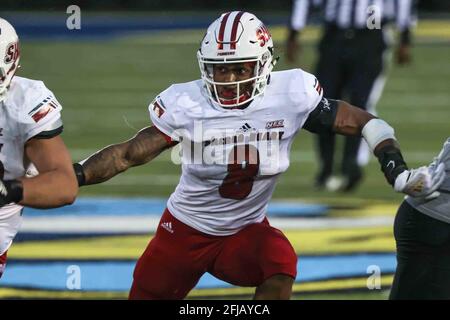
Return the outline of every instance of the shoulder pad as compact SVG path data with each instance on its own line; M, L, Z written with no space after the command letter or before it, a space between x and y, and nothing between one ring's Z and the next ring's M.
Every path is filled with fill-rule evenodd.
M15 77L11 83L11 87L4 102L6 107L12 110L11 115L18 124L19 132L25 141L37 135L42 132L47 130L57 124L62 125L60 114L62 107L56 99L51 91L45 86L43 82L19 77Z
M39 124L48 121L48 119L53 118L61 111L62 107L56 99L51 91L45 86L43 82L19 77L15 77L12 82L11 87L5 100L6 107L16 110L17 120L19 123L26 124Z
M161 131L170 137L174 140L178 141L183 129L188 129L195 116L202 114L201 104L207 102L201 92L201 81L193 81L185 83L172 85L157 96L149 106L149 111L152 122Z

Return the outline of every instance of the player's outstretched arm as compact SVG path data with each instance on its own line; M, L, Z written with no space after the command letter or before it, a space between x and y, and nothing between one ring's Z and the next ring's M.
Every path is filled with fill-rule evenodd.
M49 139L32 138L25 145L25 152L27 157L35 166L40 175L30 178L22 178L15 180L1 181L0 207L1 206L11 202L15 202L26 206L38 208L48 208L57 207L73 203L76 197L78 189L76 178L72 168L72 161L65 145L61 137L57 136Z
M362 135L381 164L381 169L389 183L393 186L395 190L416 197L424 197L433 194L442 182L445 176L445 171L443 165L440 165L435 168L421 167L417 169L408 169L401 153L399 145L394 135L394 129L384 121L361 109L342 101L327 99L323 98L319 104L310 114L303 127L307 130L316 133L328 133L333 132L344 135L357 136Z
M381 169L384 173L387 180L394 188L397 192L401 192L414 197L434 197L439 195L435 192L443 181L445 177L445 166L441 164L434 168L424 166L417 169L408 169L400 151L400 147L395 138L394 133L394 129L384 121L361 109L355 107L343 101L339 101L334 126L334 131L341 134L348 135L362 135L381 164Z
M164 134L159 131L155 126L147 127L141 130L132 138L124 142L108 146L92 155L78 164L74 164L74 168L76 173L79 185L87 185L100 183L108 180L118 174L132 167L144 164L150 161L157 156L163 151L173 146L166 138Z

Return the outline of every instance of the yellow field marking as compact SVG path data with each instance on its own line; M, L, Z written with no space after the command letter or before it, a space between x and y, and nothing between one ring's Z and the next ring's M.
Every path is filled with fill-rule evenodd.
M324 291L328 291L348 289L356 289L367 288L367 278L351 278L349 279L328 280L324 281L305 283L294 284L293 291L296 292L307 292ZM381 289L386 289L392 285L393 275L387 276L381 276Z
M294 284L293 289L293 293L322 292L338 290L359 289L367 288L367 278L351 278L349 279L342 279L319 281L315 282L301 283ZM233 288L211 289L194 289L188 296L189 298L202 297L213 297L231 295L253 295L255 288L231 287ZM381 276L381 289L386 289L392 285L393 275Z
M151 236L123 236L101 237L70 240L36 241L14 243L9 252L9 257L13 259L126 259L137 259L145 249ZM310 230L289 230L284 233L288 238L299 255L306 254L324 254L370 252L395 252L395 243L392 232L392 227L373 227L342 229Z
M0 288L0 298L13 298L18 297L28 299L127 299L129 292L97 292L75 291L60 291L38 290L32 290L9 288ZM338 290L359 289L366 289L366 278L346 279L330 280L307 283L302 283L294 284L293 293L323 292ZM210 297L213 298L242 295L253 295L255 288L231 287L233 288L213 289L194 289L188 296L188 298ZM393 276L381 276L381 283L382 289L388 288L392 283Z
M433 38L437 38L450 39L450 21L446 20L419 20L417 27L413 31L413 35L416 37ZM307 26L302 32L302 40L317 40L320 36L321 32L321 28L317 26ZM281 26L271 28L271 32L273 37L276 41L284 41L287 36L287 28Z
M328 254L347 253L370 252L395 252L395 241L390 227L378 227L376 228L362 228L306 231L304 230L298 231L287 231L285 234L299 255L306 254Z
M450 21L446 20L419 20L418 25L414 33L417 37L438 37L450 39Z
M146 246L152 235L145 236L137 235L131 236L94 237L72 240L66 240L32 241L26 242L14 243L8 253L8 258L45 259L136 259L142 254Z
M330 217L358 217L381 216L389 216L394 217L398 209L399 204L393 204L382 203L378 204L374 204L348 209L331 209L328 215Z
M26 299L127 299L128 295L128 292L96 292L74 291L57 291L35 290L31 290L8 288L0 288L0 298L14 298L18 297Z

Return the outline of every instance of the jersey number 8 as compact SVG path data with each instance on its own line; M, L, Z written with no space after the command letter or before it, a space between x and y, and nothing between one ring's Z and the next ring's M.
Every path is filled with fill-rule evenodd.
M255 177L256 177L259 171L259 165L260 161L258 149L255 146L246 144L247 145L235 145L229 155L227 170L228 173L223 182L219 188L219 194L224 198L239 200L246 198L250 193L252 189Z

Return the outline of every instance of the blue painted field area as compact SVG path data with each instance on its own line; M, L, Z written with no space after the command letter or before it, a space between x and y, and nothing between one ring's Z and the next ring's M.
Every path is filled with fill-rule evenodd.
M81 290L86 293L101 294L106 292L124 294L129 290L132 282L132 276L138 254L134 252L134 245L142 245L139 232L134 229L137 224L146 234L155 229L159 222L159 218L166 207L166 198L79 198L74 205L50 210L23 209L24 222L22 229L13 245L6 270L0 282L0 288L35 289L37 293L49 290L64 294L70 287L71 275L79 270ZM316 238L298 239L293 228L288 229L300 255L297 267L298 273L296 283L317 283L319 290L332 290L320 286L320 282L335 279L342 279L335 288L345 288L342 283L349 279L368 277L371 266L377 266L383 275L391 275L395 270L396 264L395 253L383 246L370 247L374 240L370 240L367 247L361 248L355 245L355 251L349 251L345 244L334 255L328 246L335 241L343 241L342 227L334 229L332 222L338 218L328 217L331 207L327 205L289 201L272 201L268 207L268 216L275 221L306 222L324 223L329 232L338 231L337 235L329 237L319 230ZM227 289L234 290L233 286L207 273L198 282L196 289ZM96 246L103 253L97 257L96 251L89 251L87 260L83 260L83 253L91 246ZM117 248L130 252L123 256L114 255ZM309 245L317 249L302 255ZM73 255L65 256L65 249L71 251ZM349 226L348 233L355 234ZM312 232L308 228L304 228L305 232ZM91 229L93 223L97 228ZM364 232L358 235L363 238ZM378 241L383 241L382 235ZM36 250L41 253L36 256Z
M140 14L133 13L123 14L118 13L111 15L97 13L81 14L81 29L69 30L66 25L69 15L62 11L61 12L45 13L40 14L23 12L9 13L2 14L2 16L13 24L21 38L30 39L36 38L55 39L61 40L68 39L72 40L77 39L107 39L132 34L138 32L154 32L170 30L189 29L204 29L217 17L216 14L199 13L195 17L167 13L163 14L140 13ZM269 25L286 25L286 16L264 16L264 21Z
M161 216L166 206L166 199L150 198L85 198L83 199L78 199L74 205L48 210L42 210L27 208L24 209L24 216L28 217L39 216L62 216L66 215L75 216L119 216L154 215ZM268 216L318 216L325 215L328 210L327 205L298 203L294 202L290 203L284 202L273 202L269 204L268 211Z
M8 266L7 270L2 279L0 287L20 287L55 290L67 290L66 282L71 269L68 267L74 265L78 267L81 275L81 290L90 291L126 291L130 288L135 261L106 261L98 262L70 261L41 262L23 261L12 261ZM382 274L392 274L395 270L396 265L395 254L364 254L333 256L322 256L314 257L310 256L300 257L297 267L298 273L296 282L303 282L316 281L336 278L365 277L369 266L375 265L379 267ZM226 288L232 286L216 278L209 274L204 274L195 288L201 289L208 288Z

